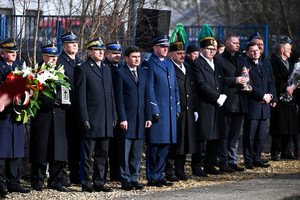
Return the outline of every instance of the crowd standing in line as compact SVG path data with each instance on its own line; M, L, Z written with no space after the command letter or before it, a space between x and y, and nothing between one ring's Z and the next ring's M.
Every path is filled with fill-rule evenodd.
M139 182L139 172L145 136L147 149L146 156L146 174L149 186L161 187L170 186L176 181L185 181L189 179L184 170L187 154L192 154L192 173L197 176L206 177L210 174L216 175L260 167L269 168L268 161L261 158L267 131L267 119L271 120L270 132L272 136L271 159L276 162L280 159L299 159L297 136L299 132L299 123L297 111L299 103L297 96L299 86L290 82L290 76L300 59L299 51L295 51L291 61L292 41L288 38L278 41L277 50L271 57L270 62L264 55L264 40L259 34L250 35L245 55L240 54L239 36L232 33L227 35L224 42L220 41L216 42L212 30L205 24L199 35L200 50L195 44L185 48L185 40L179 37L171 43L168 34L162 33L152 39L153 53L147 60L141 61L141 48L130 46L124 50L125 63L121 65L122 47L116 40L105 45L99 37L86 43L87 58L85 62L78 58L78 38L71 31L61 36L63 51L60 56L57 47L52 43L41 48L42 61L39 65L57 66L62 64L71 87L70 96L71 105L63 104L59 99L40 94L38 98L42 103L35 117L31 119L30 141L31 185L33 190L42 191L47 177L47 187L64 192L68 192L67 187L73 184L80 184L83 192L109 192L113 190L104 185L109 181L120 181L123 190L143 189L144 185ZM9 94L1 92L0 121L0 194L2 198L9 192L27 193L31 191L21 186L21 163L24 156L24 124L14 121L14 102ZM13 38L0 41L0 80L2 85L12 70L21 69L23 62L16 60L18 48ZM244 166L238 162L237 151L242 126L243 128L243 146ZM67 165L70 172L69 181L66 173ZM294 155L291 151L292 141L294 145ZM46 177L47 164L50 176Z

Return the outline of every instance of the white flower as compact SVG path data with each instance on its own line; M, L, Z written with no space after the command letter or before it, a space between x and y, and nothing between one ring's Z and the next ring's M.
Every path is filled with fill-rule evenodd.
M57 70L58 73L64 74L65 73L64 66L64 65L60 66L59 66Z
M55 75L46 70L43 70L43 71L37 74L37 80L42 84L43 84L49 79L58 80L58 76Z

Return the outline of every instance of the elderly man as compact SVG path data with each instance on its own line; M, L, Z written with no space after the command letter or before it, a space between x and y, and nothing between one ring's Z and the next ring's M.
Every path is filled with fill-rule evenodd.
M193 73L188 64L184 64L185 53L184 48L184 44L181 42L176 42L171 44L169 54L175 70L179 91L181 110L180 116L177 121L177 143L172 145L171 146L168 158L165 172L166 174L166 179L169 181L187 180L188 178L185 173L184 168L186 161L186 154L193 154L198 152L197 135L196 126L195 122L198 116L196 103L197 104L195 81L194 80Z
M173 184L164 180L163 173L165 168L167 155L168 155L170 144L177 143L176 128L176 119L180 112L180 106L178 88L174 68L171 62L165 58L167 56L169 44L169 35L164 34L157 37L152 41L154 53L152 54L150 58L142 63L142 67L147 69L147 75L150 93L150 100L152 112L152 121L153 123L146 135L147 141L147 173L148 185L160 187L173 185Z
M108 154L109 138L113 137L113 129L116 124L117 116L115 104L111 71L107 65L103 63L105 46L99 38L97 38L87 43L86 48L89 56L86 62L79 66L75 67L74 76L76 81L75 84L75 103L78 110L79 121L82 127L81 135L82 139L82 162L81 166L83 166L82 173L82 191L93 192L93 189L98 192L100 191L107 192L113 191L111 189L104 186L105 182L105 167ZM90 178L93 171L93 186ZM94 159L94 166L92 162L92 155Z
M20 184L21 172L21 167L22 157L24 157L24 141L25 129L24 124L15 121L13 116L14 112L13 105L9 104L0 114L0 180L0 193L1 197L5 197L7 190L10 192L16 192L27 193L31 191L23 188ZM0 80L1 84L5 82L6 78L11 72L17 68L21 69L23 62L16 60L18 48L13 38L9 38L0 42ZM6 186L4 180L4 173L6 178ZM4 164L6 169L4 172Z

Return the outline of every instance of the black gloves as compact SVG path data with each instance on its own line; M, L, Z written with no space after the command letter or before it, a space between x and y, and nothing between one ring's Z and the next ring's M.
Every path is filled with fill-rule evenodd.
M91 129L91 127L89 121L85 121L83 122L82 123L82 127L84 132L86 133L90 131Z
M155 114L153 115L152 116L152 122L153 124L158 122L159 120L159 114Z
M54 99L54 107L57 107L55 108L59 107L63 106L62 105L61 101L60 101L56 99Z
M176 119L177 121L180 115L180 113L178 111L176 114Z
M113 123L113 128L115 128L117 124L117 120L114 120Z

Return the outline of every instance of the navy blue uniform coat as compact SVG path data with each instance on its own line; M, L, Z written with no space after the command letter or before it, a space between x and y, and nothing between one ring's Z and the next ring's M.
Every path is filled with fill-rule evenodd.
M200 140L212 140L219 139L223 137L222 133L223 133L225 125L224 112L223 106L218 108L217 100L221 94L228 94L228 87L224 76L222 71L222 67L216 62L215 57L214 60L215 70L213 70L204 58L200 55L191 65L194 74L194 78L196 82L197 91L199 103L199 117L197 121L198 133L199 131L198 138Z
M141 139L144 137L145 123L146 120L151 120L152 116L149 98L149 90L147 84L147 71L137 66L138 80L137 84L134 77L127 64L117 70L116 71L114 81L114 88L116 104L119 122L126 121L128 122L128 130L119 129L120 137L131 139Z
M117 120L117 116L114 96L112 78L111 73L111 69L105 64L101 61L101 66L103 73L102 75L100 71L99 67L90 57L86 62L79 66L76 66L74 72L75 86L74 90L75 96L75 104L78 110L79 122L89 121L91 126L91 130L85 136L85 138L100 138L113 137L113 121Z
M15 116L13 109L13 104L9 104L4 110L5 111L0 112L0 158L16 158L24 156L24 142L25 128L24 124L19 123L14 121ZM9 65L0 58L0 84L6 80L7 75L9 75L11 71L17 68L21 69L23 64L21 61L17 61L13 62L12 66Z
M152 114L161 114L158 122L152 125L147 133L147 142L155 144L168 144L177 142L176 125L176 112L180 113L180 104L179 93L174 68L172 62L164 58L165 64L154 54L152 54L150 58L142 63L142 68L147 68L148 84L149 82L150 99Z

